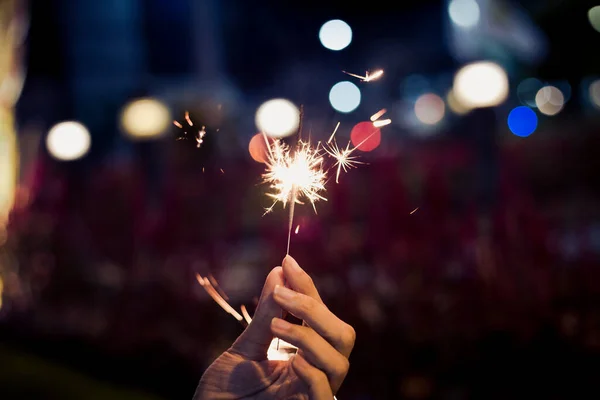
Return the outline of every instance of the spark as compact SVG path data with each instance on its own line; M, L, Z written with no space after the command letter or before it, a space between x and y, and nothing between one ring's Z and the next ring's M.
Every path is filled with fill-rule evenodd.
M197 274L196 273L196 278L199 283L213 299L216 303L220 305L225 311L233 316L237 320L241 322L243 320L243 316L238 313L217 291L213 286L210 281L210 280Z
M376 127L382 127L390 124L393 121L390 119L386 119L384 120L378 120L373 122L373 126Z
M195 138L197 145L195 147L200 148L204 140L206 133L206 127L202 125L202 128L196 133ZM184 115L184 119L185 119L189 127L193 127L194 125L189 113L187 110ZM181 129L184 129L184 126L179 122L175 120L173 123L175 126ZM176 139L178 140L188 139L186 137L180 137ZM186 136L188 132L184 131L184 133Z
M289 204L305 204L301 201L304 199L311 203L316 213L315 203L320 200L328 200L321 194L325 189L326 173L323 168L323 157L320 146L314 147L308 142L299 141L294 153L289 146L278 139L270 143L267 141L268 150L266 167L266 171L263 175L263 182L269 184L272 192L267 195L275 200L273 205L267 209L266 213L270 212L277 203L281 202L284 208Z
M330 156L336 160L335 164L333 165L337 167L336 176L336 183L339 183L339 178L341 171L347 172L351 168L355 168L358 166L355 164L363 164L356 160L357 156L352 156L353 151L359 147L350 148L351 142L349 141L346 147L340 149L337 142L333 142L333 144L329 144L325 150Z
M185 113L185 117L186 121L189 125L189 126L193 126L193 123L190 117L189 112L190 111L186 111Z
M418 206L416 209L415 207L415 209L411 211L409 215L411 215L415 213L419 208Z
M366 71L365 76L363 76L343 71L342 72L350 76L356 77L364 82L370 82L375 80L379 78L383 75L384 71L382 70L377 70L371 74L369 71Z
M220 169L221 173L223 173L224 175L225 172L222 168Z
M383 108L371 116L370 119L373 123L374 122L379 119L382 115L383 115L388 111L384 108Z
M196 275L197 280L200 284L214 300L218 304L227 312L240 322L244 320L248 325L253 321L244 304L240 306L243 316L238 313L213 287L219 286L213 276L210 280L197 274ZM271 361L288 361L293 355L297 353L298 348L295 346L283 340L277 338L273 338L269 346L267 353L267 359Z
M298 234L299 233L300 225L298 225L295 230L295 234Z
M203 142L204 137L206 134L205 126L202 126L202 129L198 131L197 135L196 136L197 148L201 148L200 147Z
M242 304L240 307L242 314L247 323L250 324L252 320L252 319L248 312L246 306Z
M221 288L214 276L211 274L210 273L207 277L209 280L211 284L224 299L228 301L230 299L229 298L226 294Z
M340 125L340 122L338 122L331 135L327 142L328 143L330 143L333 139Z

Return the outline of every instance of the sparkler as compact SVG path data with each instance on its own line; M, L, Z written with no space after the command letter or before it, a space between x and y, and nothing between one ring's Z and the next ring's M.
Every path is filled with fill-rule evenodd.
M289 216L287 248L286 254L289 254L295 207L295 203L304 204L303 200L310 202L316 214L316 202L320 200L327 200L322 194L325 190L325 183L327 175L324 169L322 149L319 144L315 148L309 142L299 141L294 151L279 139L274 140L270 144L265 134L268 152L266 166L266 171L263 175L263 182L269 184L272 191L267 195L275 200L272 205L266 209L265 214L270 213L277 203L282 203L284 208L289 204Z
M365 72L365 76L363 76L343 71L342 72L350 76L356 77L357 78L364 82L370 82L375 80L379 78L383 75L384 71L382 70L376 70L376 71L372 73L372 74L368 71Z

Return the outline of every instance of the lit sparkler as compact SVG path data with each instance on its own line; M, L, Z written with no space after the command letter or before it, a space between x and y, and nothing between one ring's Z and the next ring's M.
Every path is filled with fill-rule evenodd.
M290 147L277 138L270 143L265 135L268 150L266 166L266 171L263 175L263 182L269 184L272 191L267 195L275 200L272 205L266 210L265 214L269 213L277 203L282 203L284 208L290 203L288 233L287 254L289 254L290 241L294 215L295 203L303 204L303 200L310 202L316 212L315 203L320 200L327 200L322 194L325 190L325 183L327 176L323 164L324 159L320 145L313 147L310 143L299 140L293 152Z
M382 70L376 70L375 72L371 73L368 71L366 71L365 76L363 76L343 71L342 72L350 76L356 77L364 82L370 82L375 80L379 78L383 75L384 71Z

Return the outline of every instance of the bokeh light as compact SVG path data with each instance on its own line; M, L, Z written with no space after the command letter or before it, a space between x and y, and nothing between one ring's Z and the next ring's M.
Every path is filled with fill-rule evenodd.
M150 98L143 98L134 100L127 104L123 109L121 116L121 125L123 130L130 138L138 140L157 138L166 132L172 120L170 109L165 104L158 100Z
M56 159L64 161L69 161L78 159L82 157L89 151L91 144L91 137L87 128L80 123L72 121L67 121L57 124L49 130L46 139L46 145L50 155Z
M476 62L465 66L458 71L454 79L453 90L456 97L461 103L470 108L491 107L496 106L505 101L508 95L509 87L508 77L504 69L500 66L492 62Z
M360 105L361 99L361 93L359 88L354 83L347 81L343 81L334 85L331 89L329 95L329 101L333 108L338 111L344 113L349 113L355 110Z
M588 12L588 19L591 25L596 31L600 32L600 5L598 6L592 7Z
M266 163L268 159L268 155L267 140L273 140L260 133L255 134L249 142L249 152L252 159L257 162L262 163Z
M536 113L531 108L524 106L518 106L512 110L509 114L507 122L509 128L514 135L521 137L526 137L532 134L536 130L538 123L538 119Z
M480 9L478 3L474 0L452 0L448 7L449 16L453 23L463 28L473 28L478 24L480 17Z
M538 79L534 78L527 78L520 82L517 88L517 94L520 101L523 105L534 108L537 107L535 99L538 92L543 86L544 88L544 83Z
M257 111L255 121L258 129L273 138L279 138L288 136L292 134L298 129L300 118L300 113L298 108L289 100L279 98L270 100L262 104Z
M358 148L360 151L367 152L371 151L375 149L380 145L381 141L381 132L380 128L374 126L372 122L368 121L364 121L359 123L354 126L351 132L351 141L353 146Z
M553 86L545 86L538 91L535 98L536 105L541 113L546 115L551 116L558 114L563 108L565 102L563 93L557 88Z
M458 115L464 115L466 114L471 110L459 101L458 100L454 94L453 90L450 90L447 95L446 102L447 100L448 108L453 112Z
M441 97L432 93L428 93L419 97L416 102L414 108L417 119L421 122L427 125L435 125L443 119L445 112L445 103Z
M350 26L342 20L337 19L335 20L331 20L322 25L319 32L319 38L323 46L329 50L338 51L347 47L352 42L352 31Z
M591 103L595 106L599 108L600 108L600 80L596 80L590 84L589 89L589 95Z

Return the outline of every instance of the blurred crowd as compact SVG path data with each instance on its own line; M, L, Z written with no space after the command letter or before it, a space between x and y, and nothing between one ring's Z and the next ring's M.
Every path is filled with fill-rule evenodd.
M310 206L298 206L290 252L314 278L327 306L358 330L357 347L351 359L352 367L339 399L441 399L572 398L595 385L591 365L597 365L600 348L600 213L595 192L567 168L589 143L573 145L549 139L543 159L554 166L537 169L531 143L503 143L491 202L481 202L477 157L472 148L461 142L419 145L364 159L369 162L328 183L327 201L318 203L316 216ZM284 258L287 235L287 209L262 215L269 201L259 180L264 167L249 158L220 162L199 155L199 151L187 142L169 145L160 177L148 171L136 156L116 157L80 175L41 155L18 192L3 251L2 333L16 342L51 343L54 355L109 378L131 382L138 373L138 383L170 398L191 397L201 372L239 333L243 327L208 297L194 275L213 276L234 307L244 304L252 311L266 274ZM572 181L571 186L550 190L556 182Z

